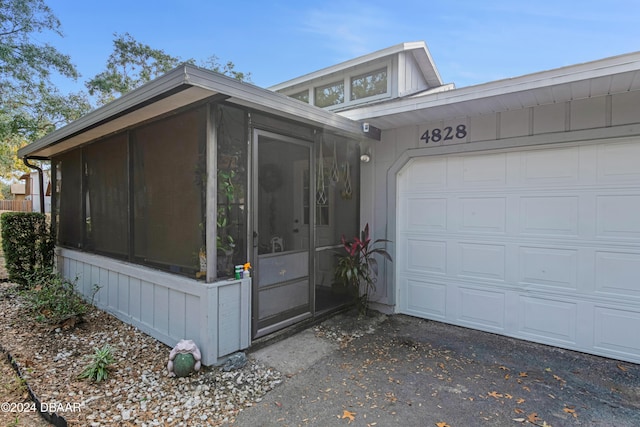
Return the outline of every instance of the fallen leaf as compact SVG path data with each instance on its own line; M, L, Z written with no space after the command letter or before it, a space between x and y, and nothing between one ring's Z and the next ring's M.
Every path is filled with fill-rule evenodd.
M525 402L525 399L521 398L518 398L516 402L517 404L521 404Z
M519 377L528 377L528 373L526 372L520 372L519 375Z
M527 420L524 418L514 418L513 421L523 423Z
M445 422L440 422L436 423L436 426L439 427L451 427Z
M505 374L505 377L504 375L505 380L508 380L510 378L510 374Z
M503 396L508 399L512 399L513 397L513 396L507 393Z
M504 366L499 366L499 369L507 371L509 371L509 368L508 368Z
M624 366L620 364L617 365L617 366L621 371L626 372L627 370L628 369Z
M515 412L518 414L520 414L524 413L524 410L523 410L519 408L515 408L514 411Z
M349 421L349 423L355 420L355 417L356 413L345 410L344 410L341 418L344 419L348 419Z
M574 408L566 407L562 410L565 412L572 415L575 418L579 417L578 416Z
M536 423L539 421L539 417L538 416L536 412L529 414L527 417L527 421L531 423Z
M562 378L557 375L554 374L553 376L555 380L556 379L557 381L564 382L562 383L566 382L566 381L562 379Z
M503 395L495 391L491 391L493 392L488 393L488 395L493 397L495 398L499 398L503 397Z

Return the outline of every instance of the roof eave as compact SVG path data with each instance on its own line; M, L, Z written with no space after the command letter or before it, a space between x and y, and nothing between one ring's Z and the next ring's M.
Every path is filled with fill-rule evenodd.
M360 124L349 119L262 88L233 79L223 75L188 64L185 64L105 105L69 124L20 149L18 153L19 158L31 157L47 158L57 153L143 121L200 100L217 95L227 98L229 102L245 106L340 133L363 138L371 137L363 133ZM167 104L157 112L152 107L162 103ZM133 114L141 116L134 119Z
M587 80L640 70L640 52L632 53L575 65L535 73L446 91L423 93L384 104L372 105L340 112L346 117L356 120L372 120L374 124L376 117L393 115L427 109L435 109L453 104L467 104L469 109L468 113L472 113L474 102L493 97L501 97L516 96L521 93L551 87L565 85ZM556 99L555 103L573 100L570 96L565 99Z
M105 122L121 116L149 104L155 100L161 99L189 86L185 75L185 67L178 67L159 78L140 87L70 123L48 134L36 141L18 150L18 158L28 157L44 148Z

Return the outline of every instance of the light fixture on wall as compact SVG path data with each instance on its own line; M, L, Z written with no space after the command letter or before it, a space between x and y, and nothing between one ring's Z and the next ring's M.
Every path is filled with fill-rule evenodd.
M361 153L360 160L363 163L369 163L371 160L371 154L369 150L368 151L362 154Z

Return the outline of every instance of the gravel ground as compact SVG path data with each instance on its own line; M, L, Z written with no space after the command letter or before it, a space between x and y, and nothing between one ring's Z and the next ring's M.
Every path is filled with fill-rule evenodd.
M110 315L93 308L84 317L84 322L69 330L52 330L31 320L24 314L21 299L15 292L15 284L1 283L0 288L0 344L12 354L24 371L25 378L41 401L57 408L56 412L68 421L69 425L86 426L118 425L133 426L214 426L232 423L238 412L259 402L263 396L281 382L281 374L274 369L265 367L250 359L246 366L238 370L225 372L218 368L205 368L187 378L169 378L166 373L166 365L170 348ZM115 366L107 380L99 383L78 379L95 347L101 347L108 343L114 348ZM15 413L0 413L0 424L7 425L37 425ZM7 375L3 369L2 383L13 384ZM25 400L20 391L14 393L16 398Z

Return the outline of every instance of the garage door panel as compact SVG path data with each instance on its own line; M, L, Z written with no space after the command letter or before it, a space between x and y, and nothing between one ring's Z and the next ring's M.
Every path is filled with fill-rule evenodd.
M447 183L447 160L444 156L437 158L424 158L412 160L412 167L406 171L406 180L408 184L405 190L409 192L413 192L441 188L446 187Z
M447 285L410 278L404 279L406 294L406 303L407 313L422 317L427 317L437 320L446 320L446 305Z
M504 331L505 327L505 305L506 297L504 292L484 290L475 288L470 288L462 286L458 288L458 304L457 320L460 324L484 330L497 331Z
M555 196L551 197L531 196L524 196L520 198L520 231L522 234L545 235L578 236L579 214L579 198L576 196Z
M595 282L597 292L609 295L616 295L635 298L640 298L640 253L634 253L603 251L599 251L595 253Z
M447 198L422 198L412 197L406 199L406 207L403 209L406 216L405 226L414 232L432 232L445 231L447 228Z
M407 269L409 272L420 273L446 274L447 270L447 241L423 240L415 238L407 238Z
M450 157L449 171L450 175L449 181L453 187L461 187L465 188L472 187L490 187L501 186L505 184L507 179L507 153L470 156L463 156L456 158Z
M566 148L547 150L538 150L526 151L521 154L522 185L534 187L540 185L559 184L565 185L577 183L580 175L580 158L578 154L579 147L571 147Z
M459 231L463 232L504 233L506 230L506 208L507 202L505 197L463 197L458 200L461 214L461 220L459 226Z
M640 179L640 144L633 142L628 143L606 144L598 146L597 176L598 182L610 184L613 183L637 183Z
M529 338L533 340L566 345L576 345L577 326L577 318L578 308L576 303L529 296L520 297L520 309L519 335Z
M622 239L626 240L631 239L640 239L640 194L622 194L618 195L601 195L597 196L597 210L596 214L597 220L597 237Z
M519 251L520 266L519 273L519 283L526 285L540 285L565 291L578 289L577 281L578 273L578 250L574 249L558 249L550 247L530 247L522 246Z
M506 250L504 245L470 243L464 242L458 244L459 252L458 258L459 262L458 270L457 274L463 277L504 281L505 277L505 256Z
M607 353L616 355L629 360L637 360L640 353L640 335L638 332L640 329L640 311L634 311L622 309L616 307L596 306L594 310L595 327L594 330L594 347Z

